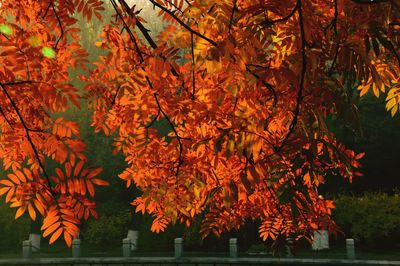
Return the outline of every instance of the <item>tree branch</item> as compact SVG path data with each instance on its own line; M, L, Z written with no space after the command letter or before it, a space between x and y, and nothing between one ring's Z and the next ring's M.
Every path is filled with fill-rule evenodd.
M336 49L332 64L331 65L328 71L329 76L332 72L336 63L336 62L339 52L340 47L338 37L337 25L338 11L338 5L337 0L334 0L334 16L330 24L327 25L326 29L330 27L332 27L333 28L336 45Z
M142 53L139 47L136 39L129 27L125 21L122 15L119 11L116 3L115 0L110 0L117 15L121 20L123 23L124 27L128 33L131 40L134 44L138 56L139 56L141 64L142 63L144 62L144 58Z
M139 29L141 33L142 33L146 40L153 49L156 49L158 46L149 34L149 30L145 28L143 24L137 19L136 18L135 23L136 25ZM118 0L121 5L125 8L126 12L130 15L135 15L130 11L132 10L126 2L125 0ZM171 73L176 77L179 78L180 75L178 73L174 67L170 64L171 69ZM165 62L166 60L166 59L162 54L161 57ZM138 48L136 49L139 51L140 51ZM115 0L110 0L113 1Z
M153 94L153 95L156 101L159 111L165 117L172 129L178 141L179 147L179 156L175 162L176 163L177 162L178 164L176 170L176 177L178 177L179 172L182 162L183 164L183 160L182 156L183 150L182 137L180 137L174 125L168 116L164 111L161 106L157 96L159 95L156 93Z
M236 8L237 2L237 0L234 0L233 3L233 5L231 13L229 25L229 29L228 31L230 34L231 30L233 24L233 21L234 13L237 7Z
M300 110L300 108L302 97L302 93L304 89L304 84L307 65L306 48L306 43L304 26L302 10L301 4L301 0L297 0L297 11L299 19L300 32L301 36L301 45L302 63L302 67L300 76L300 80L297 98L297 101L296 106L293 112L293 119L289 127L289 130L282 142L280 146L275 150L279 152L283 147L286 143L293 132L297 123Z
M5 85L1 83L0 82L0 86L10 102L18 117L25 131L27 138L27 139L30 144L32 148L37 161L38 161L39 165L45 176L46 180L48 184L50 193L54 196L55 195L53 190L52 187L50 179L40 158L39 153L30 135L30 131L25 122L16 104L8 92Z
M284 22L291 18L296 12L298 10L299 6L299 1L296 1L296 4L292 11L286 16L275 20L267 20L262 23L262 25L269 26L273 25L274 24Z
M192 32L191 35L191 47L192 65L192 88L192 100L195 100L195 87L196 89L195 80L195 63L194 46L194 37Z
M59 25L61 33L60 34L59 38L58 38L54 47L54 49L56 49L60 40L62 39L64 34L64 30L60 19L56 11L55 6L53 0L50 0L51 6L52 8Z
M353 2L359 4L368 4L366 5L374 4L387 3L391 1L392 0L350 0Z
M247 71L260 81L272 94L274 99L273 103L273 107L277 106L278 98L277 94L272 85L261 79L261 77L257 74L252 71L249 67L249 65L246 65L246 67Z
M168 14L179 24L186 29L192 33L205 40L214 46L218 47L218 44L214 41L198 32L194 30L181 20L173 13L169 10L155 1L156 0L149 0L152 4L156 6Z

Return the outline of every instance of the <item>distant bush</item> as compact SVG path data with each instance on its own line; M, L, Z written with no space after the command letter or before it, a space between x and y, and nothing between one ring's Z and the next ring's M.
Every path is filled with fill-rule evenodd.
M26 217L22 217L16 220L14 218L16 209L10 209L10 207L3 202L4 198L0 198L1 202L0 203L0 249L2 251L7 252L11 250L20 249L22 245L22 240L27 240L29 236L30 226L30 221Z
M130 213L119 213L111 216L107 216L103 215L97 220L91 220L88 224L87 228L84 233L83 238L89 243L98 246L104 246L108 245L113 246L121 245L122 239L126 237L128 224L130 220Z
M85 227L82 233L84 240L93 245L101 247L104 246L114 247L122 244L122 239L126 237L131 219L132 214L128 208L124 205L117 202L111 201L100 206L99 207L99 213L101 214L98 219L91 219Z
M184 226L180 224L171 225L167 227L167 229L163 232L158 233L154 233L150 230L153 219L150 215L145 214L142 218L141 224L139 226L138 251L166 252L170 252L174 250L174 238L182 237L183 233Z
M340 196L336 201L337 208L334 213L334 219L348 237L352 237L364 244L368 246L379 246L381 247L392 246L397 243L400 236L400 194L389 195L384 193L367 193L360 197L344 195Z

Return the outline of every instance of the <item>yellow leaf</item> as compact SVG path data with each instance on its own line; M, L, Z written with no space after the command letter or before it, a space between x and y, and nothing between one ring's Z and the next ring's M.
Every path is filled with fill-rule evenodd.
M390 99L386 104L386 109L389 110L393 108L397 103L396 99L394 98Z
M398 110L398 105L396 105L392 108L391 112L391 116L394 117L394 116Z
M379 98L379 90L376 84L377 83L373 83L372 88L373 88L373 92L376 97Z

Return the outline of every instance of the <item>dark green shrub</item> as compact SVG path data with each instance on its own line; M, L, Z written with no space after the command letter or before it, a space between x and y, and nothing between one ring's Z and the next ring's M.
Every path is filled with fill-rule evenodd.
M98 219L90 219L88 223L82 231L82 236L84 240L91 244L99 247L110 246L114 247L122 245L122 239L126 237L131 219L132 214L130 209L123 204L114 201L110 201L99 206L98 211L100 215Z
M0 238L0 250L6 252L13 250L21 249L23 240L27 240L29 236L30 226L30 221L25 216L20 218L16 220L14 218L16 209L11 209L8 205L3 202L5 198L0 198L1 202L0 203Z
M89 243L98 246L102 246L109 245L114 246L121 245L122 239L126 237L128 229L128 224L130 220L130 213L121 213L110 216L102 215L99 219L95 220L90 220L88 224L87 228L84 233L84 239Z
M367 193L362 196L349 196L341 195L336 201L337 208L334 212L334 219L344 232L346 237L353 237L361 243L368 246L383 247L392 246L397 243L400 236L400 194L389 195L384 193Z
M138 251L165 252L172 252L174 249L174 239L183 236L183 225L179 224L173 225L169 225L164 232L154 233L150 230L153 219L150 215L145 214L142 218L142 222L139 226Z

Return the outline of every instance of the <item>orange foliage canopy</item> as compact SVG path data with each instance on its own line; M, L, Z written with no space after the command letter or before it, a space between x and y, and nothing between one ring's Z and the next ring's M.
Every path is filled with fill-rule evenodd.
M53 243L62 233L68 245L77 233L80 220L96 214L93 201L94 185L106 185L97 175L102 170L85 166L84 144L80 138L77 125L60 117L56 119L53 113L64 111L70 103L79 106L79 99L87 100L94 111L92 123L96 131L115 136L115 152L123 152L129 167L118 176L130 187L133 183L144 193L132 202L137 211L146 212L154 216L152 230L158 232L177 221L189 224L203 213L202 234L218 234L239 227L248 219L261 219L260 236L264 239L285 236L295 237L308 236L313 229L326 228L333 232L337 229L329 217L334 203L319 196L317 188L329 173L350 179L359 175L361 154L357 154L338 143L324 121L329 114L349 121L356 119L357 109L351 100L351 91L357 89L362 96L370 90L377 96L387 92L387 109L394 115L398 110L400 102L400 61L399 50L400 0L304 0L282 1L225 0L221 1L187 0L149 0L168 25L156 36L149 35L144 19L140 17L140 7L130 6L125 0L110 0L108 4L115 12L96 43L105 53L81 79L85 82L82 96L70 82L69 69L87 68L87 52L81 47L74 13L79 12L89 21L93 15L100 19L105 4L98 0L72 0L14 1L2 0L1 5L0 34L0 108L1 138L0 154L5 168L10 170L8 176L0 180L0 191L17 211L17 217L27 210L33 220L38 212L44 216L43 230ZM45 170L45 159L59 163L55 176L48 176ZM169 125L169 133L163 134L153 126L162 120Z

